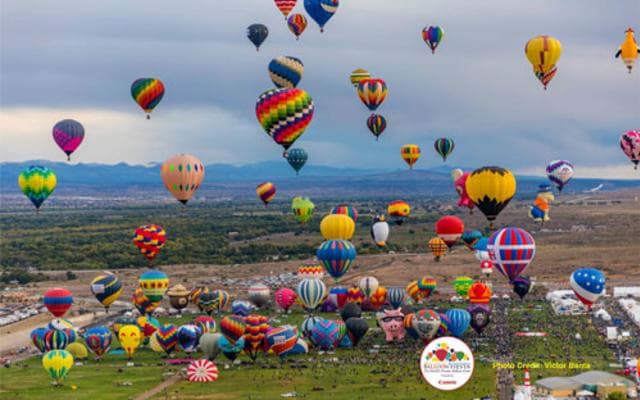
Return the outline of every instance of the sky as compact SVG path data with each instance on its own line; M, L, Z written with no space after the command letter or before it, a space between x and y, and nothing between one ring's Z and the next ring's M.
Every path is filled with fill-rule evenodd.
M295 145L308 151L310 164L367 168L404 168L398 149L405 143L417 143L423 151L416 167L429 168L443 163L432 147L437 137L452 137L457 145L449 163L466 166L499 165L521 173L541 175L547 162L561 158L574 162L577 177L636 179L640 176L618 147L620 134L640 127L640 63L630 75L615 53L628 26L640 33L640 2L633 0L606 2L595 0L482 1L420 0L343 0L322 34L312 19L298 42L288 30L282 15L271 0L213 1L74 1L25 0L0 3L0 161L43 159L62 161L65 157L52 140L51 128L59 119L72 118L82 122L88 135L73 157L75 162L126 163L139 164L161 161L176 153L193 153L205 163L243 164L280 159L282 151L264 132L255 117L255 103L260 93L273 87L266 70L270 59L283 54L300 58L306 67L299 86L310 94L316 106L313 122ZM348 78L355 68L364 68L388 83L389 95L377 112L388 118L388 128L377 143L364 124L370 113L359 100ZM523 51L526 41L539 34L549 34L561 40L564 49L556 75L546 92L534 76ZM165 83L166 94L148 122L130 96L130 83L138 77L158 77ZM442 25L446 36L433 56L419 34L426 25ZM270 35L258 53L245 36L246 27L255 22L269 26ZM303 0L299 0L295 12L304 13Z

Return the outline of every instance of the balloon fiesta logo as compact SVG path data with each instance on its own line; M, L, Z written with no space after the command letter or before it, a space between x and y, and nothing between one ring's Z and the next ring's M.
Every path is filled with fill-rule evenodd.
M437 389L447 391L458 389L467 383L473 374L474 366L474 358L472 353L468 346L462 341L453 337L441 337L429 343L424 349L420 358L420 369L423 377L430 385Z

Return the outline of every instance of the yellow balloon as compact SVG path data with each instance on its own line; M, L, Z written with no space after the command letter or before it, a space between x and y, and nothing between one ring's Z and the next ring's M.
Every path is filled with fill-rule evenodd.
M125 325L119 329L118 334L118 338L121 346L130 358L135 352L140 345L143 338L142 332L138 326L134 325Z
M66 345L68 346L64 349L66 350L72 354L75 359L86 359L88 356L88 351L86 347L86 346L79 342L73 342L73 343Z
M164 353L164 350L160 345L158 341L155 333L149 337L149 347L150 347L152 351L159 353Z
M52 350L43 355L42 362L43 367L55 381L58 384L62 382L74 364L74 359L71 353L65 350Z
M535 37L528 41L525 47L525 54L529 61L532 65L534 73L546 88L548 84L554 76L557 70L556 63L559 59L562 53L562 45L559 40L553 37L545 35Z
M499 167L490 166L480 168L472 172L467 179L465 185L468 196L476 206L485 216L489 221L493 221L501 211L505 208L516 192L516 180L513 174L509 170Z
M320 227L321 233L325 240L349 240L353 237L355 230L355 224L352 218L344 214L330 214L325 216L321 222Z

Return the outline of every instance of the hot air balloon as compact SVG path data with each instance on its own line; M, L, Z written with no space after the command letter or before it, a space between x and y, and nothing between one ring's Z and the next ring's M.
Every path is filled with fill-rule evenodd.
M634 36L634 32L632 28L628 28L625 32L625 39L619 48L615 55L616 59L622 57L622 61L628 69L628 72L631 73L633 67L638 57L640 50L637 44Z
M48 372L52 379L54 379L56 385L60 385L67 375L69 371L74 365L74 360L72 355L68 351L62 350L52 350L43 355L42 362L43 368Z
M273 183L269 182L263 182L257 186L256 190L256 194L265 205L266 206L274 199L276 192L276 187Z
M134 100L144 111L147 115L146 118L150 120L150 114L163 98L165 90L164 84L158 78L139 78L134 81L131 86L131 95Z
M274 0L277 7L284 16L286 21L287 17L293 9L295 7L297 0Z
M279 307L280 307L286 312L295 304L297 299L297 295L295 291L289 288L279 288L275 293L275 300Z
M352 238L355 231L355 224L353 219L346 215L342 214L327 214L322 220L320 226L321 233L325 240L349 240Z
M43 203L51 194L55 190L57 183L57 179L55 174L50 168L39 166L30 166L21 172L18 179L18 185L25 196L33 203L37 211Z
M204 166L198 158L188 154L178 154L167 160L162 164L160 174L165 186L173 195L177 200L184 204L188 202L198 189L203 180L205 172Z
M452 171L452 176L454 180L454 185L455 189L459 196L459 199L457 203L458 207L465 207L469 209L473 211L474 205L473 201L469 197L467 192L466 185L467 180L471 173L469 172L462 172L460 169L460 174L458 175L456 170L453 171L457 173L454 175Z
M202 308L206 312L210 315L214 312L219 313L226 308L229 303L230 299L229 295L226 291L220 290L216 290L206 293L202 293L199 298L199 303Z
M346 303L348 290L347 288L338 286L333 286L329 291L328 300L332 303L339 309L344 307Z
M178 327L173 324L161 324L158 328L154 335L157 341L160 346L165 352L168 355L178 350L178 336L177 338Z
M485 327L489 324L490 320L491 311L488 305L484 304L473 304L466 308L471 317L470 326L479 334L481 334Z
M30 333L30 337L34 346L41 352L39 353L44 353L46 350L44 338L46 333L49 329L42 327L41 327L33 329Z
M422 339L425 343L432 339L437 333L441 323L439 314L433 310L429 309L421 309L415 313L413 318L411 320L411 327L419 339Z
M435 225L435 231L439 238L440 238L445 242L450 250L453 246L464 233L464 225L463 221L459 218L455 216L444 216L437 221Z
M407 217L409 217L411 209L410 204L402 200L395 200L388 204L387 209L387 213L397 225L401 225Z
M336 321L323 319L320 319L314 324L310 338L313 343L318 349L326 351L335 349L339 343L341 338L340 329Z
M226 316L220 320L220 331L223 335L231 344L235 344L239 340L241 339L244 334L246 327L243 317L230 315L232 316Z
M453 283L454 289L458 295L462 297L467 298L470 287L473 285L474 281L471 277L465 276L460 276L455 279Z
M468 329L471 321L471 317L470 313L466 310L462 309L452 309L448 310L446 314L450 321L448 328L449 332L454 336L459 338L463 336L464 332Z
M65 349L70 342L68 334L69 330L50 328L45 332L43 337L45 350L47 351L59 349Z
M245 317L252 313L256 308L252 303L246 300L234 300L231 305L231 314Z
M434 278L429 276L425 276L417 281L417 287L420 293L420 298L428 298L435 290L437 286L437 282Z
M124 349L130 359L140 345L142 341L143 336L141 331L139 327L135 325L125 325L119 329L118 335L118 339L122 348Z
M372 294L378 289L379 285L378 281L375 277L367 276L360 279L358 286L365 296L367 298L371 297Z
M187 379L191 382L215 382L218 378L219 372L217 366L212 362L208 360L204 359L198 359L200 360L195 360L190 363L187 369Z
M91 292L107 311L112 303L118 299L122 292L122 284L115 274L108 272L106 274L100 275L93 279L90 286Z
M366 123L369 130L375 137L378 142L379 137L385 130L387 126L387 122L384 116L378 114L372 113L367 119Z
M434 261L439 262L441 258L446 254L448 247L446 243L442 238L438 237L434 237L429 240L428 244L428 248L429 248L434 257Z
M640 162L640 130L632 130L623 134L620 139L620 146L625 155L629 158L634 165L634 169L637 169L638 165Z
M200 311L203 311L203 309L199 304L199 296L203 293L208 293L210 289L204 286L198 286L191 290L190 294L190 298L191 302L197 306Z
M64 288L53 288L48 290L44 293L43 302L48 311L55 317L60 317L64 316L69 309L73 303L73 297L72 293L68 290Z
M116 339L119 331L119 330L122 326L129 325L134 325L137 323L136 319L132 316L128 316L128 313L116 318L111 326L112 332L116 335ZM136 289L139 290L141 289Z
M511 227L501 229L493 233L488 242L488 249L491 261L496 269L503 275L508 278L510 282L523 273L535 256L535 242L530 233L520 228L515 228Z
M423 28L422 33L422 38L423 40L431 50L434 55L436 49L442 40L444 36L444 32L442 28L438 26L431 26Z
M394 309L402 307L405 301L407 294L405 288L399 287L392 287L388 289L387 295L387 299L389 303Z
M327 289L325 285L321 280L315 279L304 279L297 285L297 294L304 308L309 311L314 310L323 300L327 293Z
M387 87L384 80L375 78L369 78L361 81L358 85L358 95L363 104L371 111L375 111L384 101L387 95Z
M440 326L438 329L438 336L445 336L449 335L450 331L449 330L449 326L451 325L451 321L449 317L444 313L440 313Z
M373 310L377 310L381 307L386 303L387 299L388 290L382 286L378 286L378 288L369 296L368 300Z
M247 37L255 46L257 51L259 51L259 48L264 41L267 37L269 33L268 29L265 25L261 24L251 24L247 29L246 33Z
M365 335L369 329L367 321L361 318L357 317L351 317L353 318L348 318L345 322L349 337L353 345L356 346Z
M512 285L513 283L513 291L522 299L527 295L531 287L531 282L529 278L525 276L519 276L513 280Z
M445 163L447 158L453 151L455 146L453 139L449 138L438 138L434 143L434 147L436 151L442 158Z
M475 250L475 256L478 261L490 260L490 258L488 250L488 246L489 238L485 237L481 237L473 246L473 250Z
M144 225L137 228L134 232L133 239L133 243L148 260L150 265L163 247L164 247L166 240L166 231L161 226L153 224L148 225Z
M362 291L356 284L353 285L347 289L347 296L346 301L347 305L350 303L354 303L358 305L361 305L366 298L365 294Z
M323 266L316 261L311 262L306 262L298 267L297 276L302 279L307 279L305 278L314 279L323 279L325 270Z
M493 268L493 263L489 260L482 260L480 263L480 267L483 274L487 277L491 275Z
M146 297L142 289L143 288L137 288L134 292L132 298L132 302L141 315L150 314L160 305L160 302L153 302Z
M310 316L306 318L305 318L300 325L300 331L303 337L309 338L311 335L312 330L315 325L318 321L322 320L324 318L314 316Z
M501 167L490 166L480 168L473 171L466 181L465 187L469 197L477 208L482 212L490 223L490 227L493 228L493 222L501 211L505 208L516 192L516 180L511 172Z
M158 270L150 270L142 273L138 280L139 286L142 290L144 295L152 302L160 302L162 299L169 286L169 279L166 273Z
M201 335L199 346L201 350L209 360L214 360L220 350L218 344L219 339L223 337L220 333L203 333L202 337Z
M486 304L490 302L492 291L490 287L484 283L480 282L474 282L469 288L467 294L468 298L472 304Z
M365 80L371 78L371 74L367 71L361 68L359 68L351 72L350 79L350 81L352 85L356 88L358 88L360 83Z
M384 215L376 215L373 220L370 230L371 237L374 242L377 246L382 247L386 246L386 242L388 238L390 229L388 224L385 219Z
M266 333L265 338L268 348L277 355L282 358L290 354L298 339L298 333L296 328L290 325L285 325L270 330Z
M53 139L60 148L67 156L67 161L70 161L70 156L80 145L84 139L85 133L84 127L79 122L72 119L66 119L60 121L55 124L52 131Z
M470 250L473 250L473 247L477 241L481 239L483 237L482 232L478 231L479 230L475 230L473 231L466 231L462 233L461 239Z
M261 94L256 103L255 110L256 116L259 122L267 134L278 144L284 148L283 156L287 158L287 150L305 131L312 120L314 111L314 105L313 101L306 91L298 88L279 88L269 90Z
M249 355L251 359L255 361L259 353L263 347L266 332L269 331L268 318L262 315L250 315L245 318L246 326L244 336L243 334L245 352Z
M307 19L303 14L296 13L289 16L287 22L289 30L296 36L296 40L299 40L300 35L304 32L308 24Z
M327 240L321 244L316 253L317 258L323 265L328 274L334 279L336 283L339 282L340 278L347 273L356 257L357 253L354 245L350 242L346 240Z
M334 214L345 215L349 217L354 221L352 222L357 222L358 216L358 211L355 207L345 204L341 204L339 205L334 207L330 210L330 214Z
M525 46L525 53L529 61L532 65L534 74L541 82L546 90L549 83L553 78L557 71L556 63L560 57L562 52L562 45L556 38L545 35L537 36L528 41Z
M574 166L569 161L563 160L556 160L551 162L546 166L546 171L548 179L557 187L559 191L562 191L563 187L569 182L572 177L574 173Z
M269 301L271 294L269 287L261 283L257 283L250 286L248 290L248 298L256 307L260 308L266 304Z
M296 172L298 176L299 172L306 163L308 159L308 156L305 150L298 148L292 148L287 153L287 161Z
M339 4L339 0L304 0L304 6L305 10L310 17L318 24L320 28L320 32L324 32L324 26L334 14L337 10Z
M215 319L209 316L199 316L193 319L193 323L200 328L203 333L214 333L216 330L216 323Z
M413 301L417 303L418 302L422 299L423 295L423 294L418 287L418 282L419 281L415 280L409 283L406 288L406 293Z
M150 316L144 315L136 319L136 324L140 329L142 333L142 344L148 344L150 337L154 335L161 323L156 319Z
M194 352L199 342L200 337L202 334L202 332L198 326L190 324L179 326L177 334L178 342L181 348L188 354Z
M218 339L218 348L222 351L223 355L229 359L229 360L234 361L237 357L243 350L245 347L245 341L244 337L241 337L236 341L232 343L227 337L223 336Z
M413 165L417 162L420 157L420 149L418 145L412 144L407 144L402 147L400 153L402 158L412 170Z
M95 326L87 329L84 334L83 338L88 348L96 355L96 359L100 359L103 355L109 351L112 341L112 334L110 330L105 326Z
M279 56L273 59L272 59L268 66L268 69L270 77L275 86L279 88L295 88L300 81L304 72L304 66L301 60L295 57L287 56Z
M169 298L170 303L171 307L179 311L180 311L188 306L190 292L183 285L179 284L169 288L166 294Z
M577 298L586 306L591 309L593 303L594 303L604 294L606 279L603 272L594 268L579 268L572 273L570 279L570 286L573 290Z

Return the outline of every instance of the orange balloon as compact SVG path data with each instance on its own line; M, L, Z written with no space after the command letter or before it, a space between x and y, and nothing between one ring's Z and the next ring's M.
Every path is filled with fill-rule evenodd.
M160 173L163 181L166 187L173 195L177 200L184 204L188 202L199 187L204 177L205 170L203 165L197 157L187 154L178 154L165 161L162 165Z

